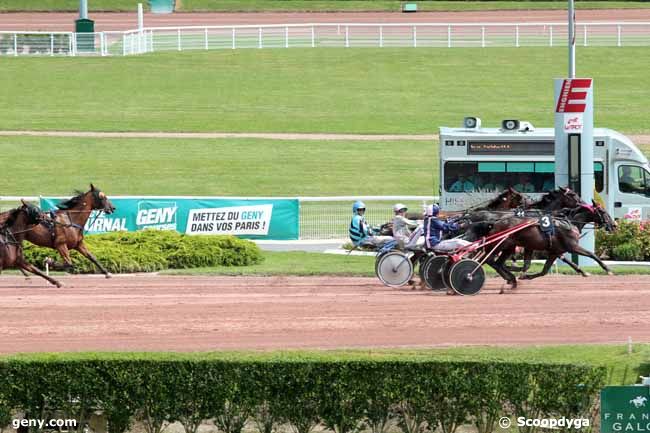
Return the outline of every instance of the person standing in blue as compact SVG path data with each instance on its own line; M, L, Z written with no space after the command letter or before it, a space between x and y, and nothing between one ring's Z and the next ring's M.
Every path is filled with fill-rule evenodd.
M394 239L390 236L376 236L375 232L367 223L364 216L366 208L365 204L361 201L356 201L352 206L353 215L349 229L349 236L355 247L363 246L380 247L389 241Z
M458 231L459 227L458 224L451 222L441 221L438 217L440 209L438 205L435 204L428 207L425 214L424 225L424 229L425 243L427 250L446 251L452 251L455 249L469 244L470 242L460 239L453 239L441 241L443 234Z

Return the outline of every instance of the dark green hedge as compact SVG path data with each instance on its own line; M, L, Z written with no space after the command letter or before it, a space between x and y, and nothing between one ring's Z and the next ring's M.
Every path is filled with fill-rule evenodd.
M146 230L137 232L117 232L85 237L84 241L90 250L109 271L115 273L142 272L151 272L166 269L174 269L216 266L244 266L259 263L264 259L256 243L231 236L190 236L171 231ZM55 250L36 247L25 241L25 254L27 261L40 266L47 257L62 261ZM95 273L99 271L93 264L74 250L71 256L75 265L75 273Z
M0 416L10 410L24 410L27 418L44 418L43 414L59 409L82 424L94 409L104 410L111 433L121 433L130 427L134 419L142 420L148 433L159 433L166 423L180 420L188 433L194 433L202 420L212 419L223 433L240 433L245 423L254 420L264 433L281 424L289 423L297 433L307 433L316 425L321 424L338 433L350 433L363 426L380 433L393 421L406 433L419 432L428 425L429 432L439 428L444 432L454 432L459 425L474 424L480 432L496 431L495 423L501 416L556 417L588 417L595 399L604 382L605 369L585 366L512 362L467 362L400 359L377 360L369 359L328 360L315 358L273 359L262 360L253 358L218 359L196 356L169 360L152 358L134 359L102 357L72 359L17 359L0 361Z

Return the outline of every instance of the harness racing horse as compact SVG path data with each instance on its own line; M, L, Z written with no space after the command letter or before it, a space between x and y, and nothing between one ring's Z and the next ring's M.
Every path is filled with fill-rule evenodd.
M514 288L517 286L516 277L503 265L514 253L517 246L523 247L526 251L541 251L546 253L548 257L542 271L536 274L524 274L519 278L523 280L536 278L547 274L555 260L566 253L573 253L592 258L611 276L611 270L594 253L583 248L579 245L580 231L585 224L593 223L598 227L603 227L609 232L616 230L616 223L604 209L594 202L592 205L582 204L573 209L565 209L556 213L556 217L550 220L551 231L546 235L539 224L526 228L511 235L499 248L499 257L494 256L486 262ZM531 221L532 218L513 216L496 222L493 227L487 234L497 233L527 221ZM583 275L587 275L576 265L570 261L566 261L572 268Z
M18 208L8 212L3 224L0 228L0 270L11 268L15 268L35 274L45 279L52 284L61 287L61 283L45 274L34 266L26 262L23 255L22 242L31 231L36 227L40 220L40 209L35 206L24 203Z
M111 275L89 250L84 243L84 227L92 211L97 210L110 214L114 212L115 208L106 195L91 183L90 190L84 193L80 192L72 198L57 205L58 209L52 213L52 218L43 221L26 234L26 240L36 245L57 250L63 259L65 263L49 263L55 270L70 270L73 266L69 250L76 250L98 267L109 279Z

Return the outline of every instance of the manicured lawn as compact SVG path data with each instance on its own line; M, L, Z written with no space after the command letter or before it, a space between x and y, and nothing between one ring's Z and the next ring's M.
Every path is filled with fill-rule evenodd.
M273 252L263 251L264 261L257 265L237 267L225 267L199 268L164 271L163 274L186 275L294 275L299 276L324 275L374 277L374 256L355 256L300 252ZM614 273L619 275L632 274L650 274L650 267L618 266L613 268ZM574 275L576 274L566 266L562 266L557 268L561 274ZM601 268L583 267L584 270L593 274L602 274ZM529 273L537 272L542 269L540 264L533 264ZM496 276L496 273L486 266L485 268L489 276ZM300 263L299 268L294 265Z
M566 48L427 49L394 49L388 48L223 50L157 54L122 58L5 58L0 73L0 81L11 84L1 90L3 103L0 107L0 129L132 131L330 132L365 133L436 133L439 126L456 126L467 115L478 115L486 126L497 126L504 117L525 119L540 127L553 125L553 78L566 75ZM578 75L595 77L595 124L628 133L648 132L650 89L647 48L578 48Z
M367 141L357 142L335 141L286 141L251 139L103 139L36 137L0 137L0 153L2 157L1 195L69 195L76 188L85 190L92 181L109 195L202 195L225 196L324 196L347 195L435 195L438 177L437 144L425 141ZM395 152L401 156L395 159Z

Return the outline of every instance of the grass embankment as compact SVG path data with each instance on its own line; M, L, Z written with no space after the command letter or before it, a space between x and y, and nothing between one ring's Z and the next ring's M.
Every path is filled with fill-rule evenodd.
M22 155L3 167L4 176L0 177L0 190L6 195L69 195L74 188L86 188L91 180L109 195L185 195L244 196L326 196L351 194L380 195L432 195L438 178L437 145L426 141L402 141L396 142L374 141L351 142L341 141L284 141L249 139L184 140L180 139L106 139L35 137L0 137L0 154L9 155L20 149ZM360 174L360 167L373 167L365 170ZM394 158L398 150L400 158Z
M474 361L490 360L586 364L607 367L609 372L607 380L608 385L632 384L638 380L638 375L650 375L650 344L634 344L632 354L627 354L627 345L574 345L515 347L467 347L432 349L392 349L309 351L240 352L158 353L104 353L106 352L24 354L5 356L0 356L0 359L18 359L27 361L60 360L115 359L131 360L138 359L167 360L204 359L255 360L273 359L278 360L303 360L312 359L323 360L368 359L383 360L411 358L439 360Z
M221 50L205 52L164 53L144 56L105 58L8 58L0 71L0 81L12 83L1 90L0 129L39 130L292 132L389 133L436 133L439 126L459 126L464 115L478 115L486 126L498 126L503 118L527 119L539 127L553 125L553 78L566 75L566 48L427 49L406 49L402 48ZM650 85L646 48L579 48L578 74L595 77L595 124L628 133L648 132Z
M249 266L197 268L189 269L164 271L165 274L184 275L238 275L261 276L285 275L302 276L325 276L329 275L344 276L374 277L374 256L339 255L331 254L299 252L275 252L263 251L264 260L262 263ZM650 267L638 266L617 266L613 268L614 273L619 275L650 274ZM569 275L577 275L568 266L558 266L557 273ZM605 273L598 267L583 267L584 270L595 275L602 275ZM541 271L541 264L533 264L529 273ZM496 273L486 266L486 271L489 276L496 276ZM300 266L295 265L300 262Z
M397 0L239 0L183 0L177 3L177 11L186 12L197 12L201 11L216 12L335 12L396 12L401 10L402 1ZM421 1L416 1L419 11L470 11L493 10L525 10L566 9L566 4L562 1ZM78 2L74 0L4 0L0 5L0 11L78 11ZM583 1L577 0L576 9L617 9L644 8L650 6L647 2L639 1ZM89 5L89 11L135 11L138 0L93 0ZM148 2L142 3L148 8Z

